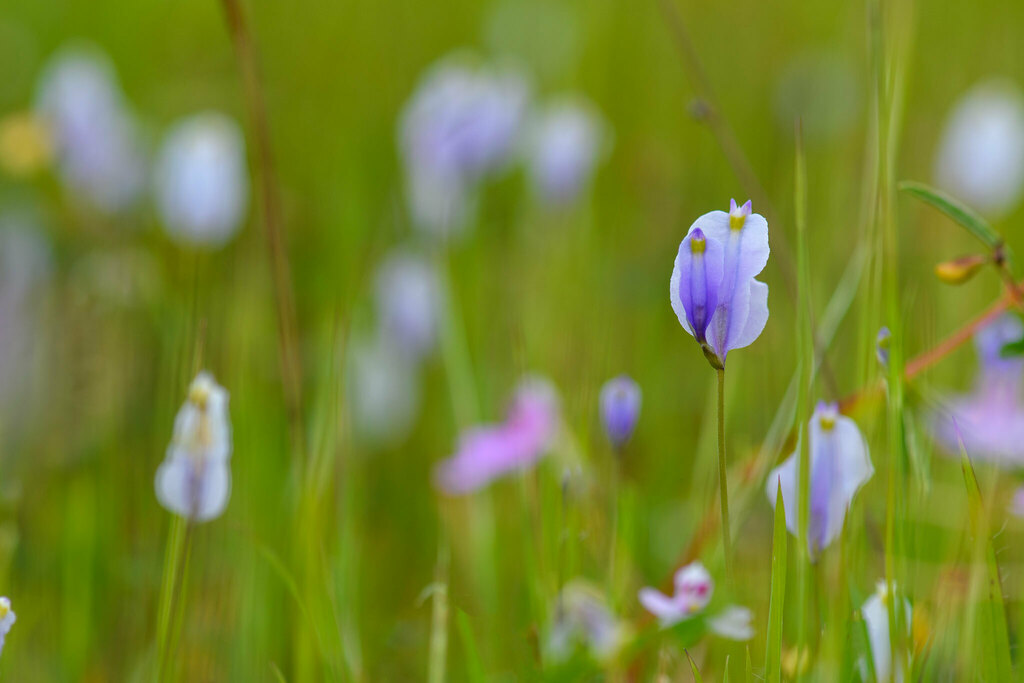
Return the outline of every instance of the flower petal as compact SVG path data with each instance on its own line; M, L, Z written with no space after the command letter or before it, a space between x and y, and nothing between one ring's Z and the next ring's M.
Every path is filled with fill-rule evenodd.
M768 285L753 279L750 284L749 295L749 305L744 325L741 332L734 338L730 338L728 344L728 351L747 347L757 339L763 331L769 316L768 300Z
M652 588L646 587L639 591L638 598L645 609L658 618L661 625L667 627L684 620L686 616L679 607L675 600Z
M706 236L704 250L694 254L692 248L696 222L679 246L670 283L670 299L673 308L683 328L701 342L705 341L705 333L718 306L721 284L724 272L724 252L721 242Z
M792 454L780 465L771 472L766 482L766 490L768 498L773 508L776 506L779 482L781 487L785 510L787 530L794 535L798 535L799 531L798 526L797 493L798 466L797 455L799 448L799 443L796 452Z
M708 620L708 627L714 633L724 638L737 641L746 641L752 639L754 635L752 624L753 614L748 608L733 605L728 607L722 612Z

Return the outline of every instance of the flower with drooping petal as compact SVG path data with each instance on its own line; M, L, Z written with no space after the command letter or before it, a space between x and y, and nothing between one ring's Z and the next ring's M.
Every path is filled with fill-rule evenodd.
M733 199L729 212L713 211L703 215L695 221L680 244L670 282L670 300L681 325L699 344L713 367L723 369L728 351L748 346L760 335L768 319L767 285L753 278L763 270L769 257L768 226L763 216L752 212L750 201L739 207Z
M408 436L419 414L420 402L420 381L414 361L389 337L378 334L371 338L356 338L349 347L348 368L346 375L346 389L355 435L363 443L374 447L395 446L402 443Z
M991 80L972 87L956 104L947 121L938 149L935 172L938 185L954 196L983 213L996 217L1006 214L1018 204L1024 189L1024 95L1016 84L1008 81Z
M550 105L536 115L531 127L527 148L527 162L534 191L543 201L556 204L572 201L590 181L605 138L604 124L588 102L564 100Z
M861 609L861 614L866 624L875 671L875 679L880 683L899 683L903 680L902 665L893 672L889 631L889 602L890 598L885 581L879 581L875 592L864 604ZM910 602L904 598L905 608L904 618L908 636L911 632L912 620L912 610ZM865 660L861 660L862 675L866 678L868 673Z
M441 310L441 293L436 271L429 261L409 251L400 250L390 254L378 268L375 284L378 314L382 332L415 359L430 354L436 344Z
M102 52L90 45L63 48L50 60L41 77L35 103L35 111L48 126L55 150L58 169L66 186L75 193L84 197L104 211L113 212L127 208L139 198L145 185L146 168L136 124L123 99L112 64Z
M753 639L754 633L752 624L753 615L750 609L741 606L731 605L726 608L720 613L708 619L708 628L715 634L727 639L738 641L745 641Z
M842 531L847 510L855 494L874 474L867 444L854 421L840 414L835 404L818 403L808 427L810 443L808 544L811 555L816 555L830 544ZM780 481L785 507L787 527L792 534L798 535L799 453L799 446L784 463L773 470L767 479L766 486L768 498L774 508Z
M227 391L218 385L210 373L203 371L196 376L189 388L188 397L176 416L172 440L164 460L156 474L156 495L161 504L170 511L194 522L208 521L221 515L226 507L230 496L231 476L229 464L232 447Z
M615 449L621 449L630 438L635 428L641 408L642 396L640 388L634 380L625 374L607 381L602 388L599 399L602 423L609 440Z
M7 635L16 620L16 615L12 610L10 600L6 597L0 597L0 653L2 653Z
M247 212L249 189L244 138L239 126L231 119L214 111L190 116L176 124L166 136L155 166L155 199L163 225L170 236L181 243L204 247L219 247L228 242L237 232Z
M627 628L610 610L601 592L589 583L578 579L569 582L562 590L556 605L556 612L549 641L549 647L555 659L561 661L568 659L577 645L582 645L598 660L605 660L615 655L625 640Z
M475 186L481 178L502 168L511 156L526 113L529 91L525 79L516 71L484 65L475 65L460 56L452 56L432 67L423 78L402 113L399 128L399 143L405 167L409 207L417 227L442 237L458 231L466 220Z
M504 422L496 425L484 425L469 429L460 436L456 453L438 464L435 470L435 483L441 491L449 495L465 494L480 489L503 475L532 467L550 448L560 426L560 419L557 394L550 382L537 376L521 381Z
M973 459L989 461L1006 466L1018 466L1024 462L1024 405L1021 401L1022 380L1024 376L1024 356L1002 357L1002 349L1006 344L1020 340L1024 335L1024 326L1018 318L1012 315L1004 315L980 330L975 336L975 344L979 360L979 370L973 391L964 395L956 395L942 401L943 409L934 413L931 420L935 437L947 452L958 457L960 453L960 437L968 455Z
M699 614L710 602L714 588L714 583L708 571L698 560L677 570L674 579L675 593L670 597L653 588L647 587L640 590L638 596L640 603L652 614L657 617L663 627L668 627Z

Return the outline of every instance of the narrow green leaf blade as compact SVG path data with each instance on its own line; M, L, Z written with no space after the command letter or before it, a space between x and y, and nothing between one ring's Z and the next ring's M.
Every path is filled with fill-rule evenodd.
M787 533L784 502L781 487L781 482L777 482L777 494L774 523L771 572L771 589L769 605L768 630L766 645L765 668L765 680L771 683L778 683L781 679L781 658L787 563Z
M691 656L688 650L684 650L685 653L690 665L694 678L695 683L703 683L702 677L697 667L695 662Z
M993 249L1000 245L1003 241L999 234L992 228L986 220L964 204L944 193L923 183L912 181L904 181L898 184L898 189L907 193L939 210L966 229L980 241L988 247Z

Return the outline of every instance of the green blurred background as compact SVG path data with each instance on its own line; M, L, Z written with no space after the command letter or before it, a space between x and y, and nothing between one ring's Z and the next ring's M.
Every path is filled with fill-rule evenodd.
M708 127L691 115L695 91L658 1L599 0L556 2L259 2L244 3L262 69L295 291L304 391L306 444L326 462L311 488L295 477L279 373L273 287L256 199L241 235L223 249L205 254L178 247L162 233L150 209L112 219L74 205L46 171L29 179L0 176L0 204L35 214L52 247L52 277L39 305L46 323L34 340L34 379L4 404L0 428L0 591L11 597L18 616L0 663L9 681L147 681L154 656L156 615L170 516L154 499L153 480L201 345L203 363L231 393L234 488L225 517L196 529L176 674L187 681L315 680L425 680L439 538L451 539L449 673L453 681L467 678L467 640L456 632L463 612L489 679L532 680L542 677L537 635L560 580L579 574L606 588L618 613L639 619L636 588L663 583L714 500L713 375L668 306L667 284L678 243L695 216L748 196ZM444 256L454 309L463 323L477 418L495 421L521 374L547 374L559 388L572 445L546 460L536 475L508 478L470 500L440 501L430 482L432 465L452 452L459 430L444 362L438 353L424 366L420 415L410 436L398 445L370 449L351 436L343 377L348 339L372 324L373 268L390 247L417 241L404 206L395 120L425 68L457 48L522 60L538 98L574 91L593 100L613 130L615 140L588 193L568 208L552 212L530 200L521 171L512 170L485 188L475 226ZM727 119L776 211L770 232L775 255L793 244L794 117L803 116L809 181L809 246L814 314L820 316L858 247L870 248L864 199L873 166L873 79L867 6L860 2L686 2L679 10ZM30 107L40 68L68 40L87 39L110 54L128 100L152 142L177 117L211 107L246 122L239 72L218 2L0 1L0 115ZM942 123L957 97L978 81L998 74L1024 83L1024 3L999 0L903 5L906 56L896 176L930 181ZM976 248L968 236L936 212L899 198L901 292L908 357L926 349L999 296L999 281L988 272L960 289L941 285L931 275L933 264ZM927 484L906 491L911 522L910 593L954 644L967 514L958 461L935 458ZM793 300L774 256L762 277L771 286L769 326L752 348L731 355L727 391L730 458L738 464L754 458L796 367ZM619 499L621 567L614 586L606 583L610 456L597 419L597 393L605 379L625 371L645 391L641 422L623 460ZM885 500L883 411L868 406L856 417L871 441L877 473L855 505L846 568L854 595L866 596L882 573ZM811 398L839 399L876 378L872 342L883 315L872 302L866 269ZM736 539L740 579L733 599L755 610L754 665L761 661L769 584L771 509L755 482L746 521ZM80 273L84 257L146 258L132 271L129 302L110 301ZM1019 626L1022 523L1010 519L998 541L1014 632ZM975 363L965 348L924 376L919 388L966 386ZM672 680L690 680L680 653L643 652L635 674L646 680L660 664ZM715 678L724 652L742 658L743 647L714 643L700 653ZM995 225L1020 249L1021 207ZM996 501L1008 498L1013 479L982 470ZM826 600L840 561L835 553L823 559L820 579ZM567 464L582 484L564 498L559 486ZM953 677L964 651L938 645ZM703 557L710 568L718 564L713 543Z

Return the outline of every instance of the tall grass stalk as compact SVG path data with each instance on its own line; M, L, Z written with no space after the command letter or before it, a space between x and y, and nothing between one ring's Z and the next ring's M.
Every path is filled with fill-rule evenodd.
M184 594L192 539L193 525L187 520L174 514L166 546L158 613L156 674L154 680L158 683L168 680L169 669L177 643L178 633L184 612Z
M718 435L718 454L720 497L722 525L723 558L727 583L731 583L733 575L732 563L731 527L729 517L727 472L725 437L725 372L723 368L716 369L717 377L717 413Z

